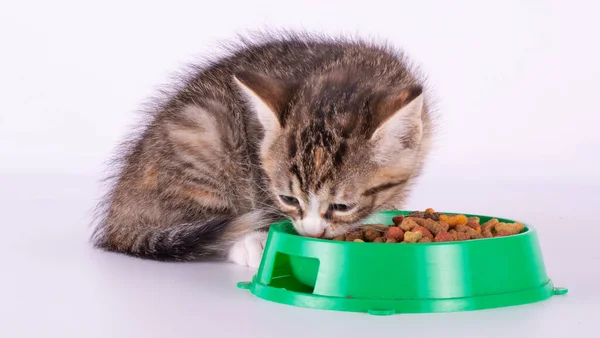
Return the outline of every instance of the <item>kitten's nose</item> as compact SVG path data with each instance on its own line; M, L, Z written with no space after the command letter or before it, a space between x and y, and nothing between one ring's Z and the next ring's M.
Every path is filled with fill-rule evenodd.
M307 236L315 238L322 238L325 233L325 229L324 229L320 231L315 231L311 232L307 231Z
M317 238L324 236L326 231L327 225L323 220L307 217L302 222L302 227L301 227L303 231L305 236Z

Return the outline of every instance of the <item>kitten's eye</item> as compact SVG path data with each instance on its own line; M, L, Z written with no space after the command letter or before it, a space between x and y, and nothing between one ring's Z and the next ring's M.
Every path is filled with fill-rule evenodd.
M330 204L329 208L331 209L329 210L336 211L345 212L350 210L354 207L352 205L344 204Z
M284 203L291 206L298 206L299 204L298 199L295 199L297 198L291 196L279 195L280 200Z

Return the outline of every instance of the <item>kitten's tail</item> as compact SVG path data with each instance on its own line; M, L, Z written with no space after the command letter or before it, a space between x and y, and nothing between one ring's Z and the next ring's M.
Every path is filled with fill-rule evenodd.
M99 227L92 237L95 247L110 251L117 252L143 258L167 261L186 261L213 255L224 255L235 242L245 235L261 229L266 229L274 221L273 216L258 210L234 218L223 216L214 218L197 223L175 225L167 228L160 227L134 226L112 226L113 232L107 226Z

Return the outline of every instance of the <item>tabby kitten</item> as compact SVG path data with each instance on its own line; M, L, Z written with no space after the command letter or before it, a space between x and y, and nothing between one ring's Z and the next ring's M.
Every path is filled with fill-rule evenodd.
M342 233L376 211L401 208L414 180L420 173L429 150L432 133L432 118L423 84L402 55L389 47L363 41L289 34L244 42L227 55L195 70L179 90L157 107L141 133L125 144L111 189L100 206L100 218L92 238L96 246L110 251L159 260L187 260L214 255L244 266L257 267L260 261L269 223L289 217L300 235L322 238L330 238Z

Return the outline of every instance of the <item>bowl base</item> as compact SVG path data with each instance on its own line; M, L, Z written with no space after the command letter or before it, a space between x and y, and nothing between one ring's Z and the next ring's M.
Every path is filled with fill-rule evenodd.
M435 313L479 310L521 305L542 301L548 299L554 295L564 294L562 287L555 289L551 280L544 284L535 288L516 292L461 298L433 299L397 299L393 300L383 299L363 299L348 297L344 298L332 297L292 291L282 288L265 285L258 283L254 277L252 282L238 282L238 288L247 289L254 295L262 299L278 303L307 308L351 312L362 312L374 315L409 314L420 313Z

